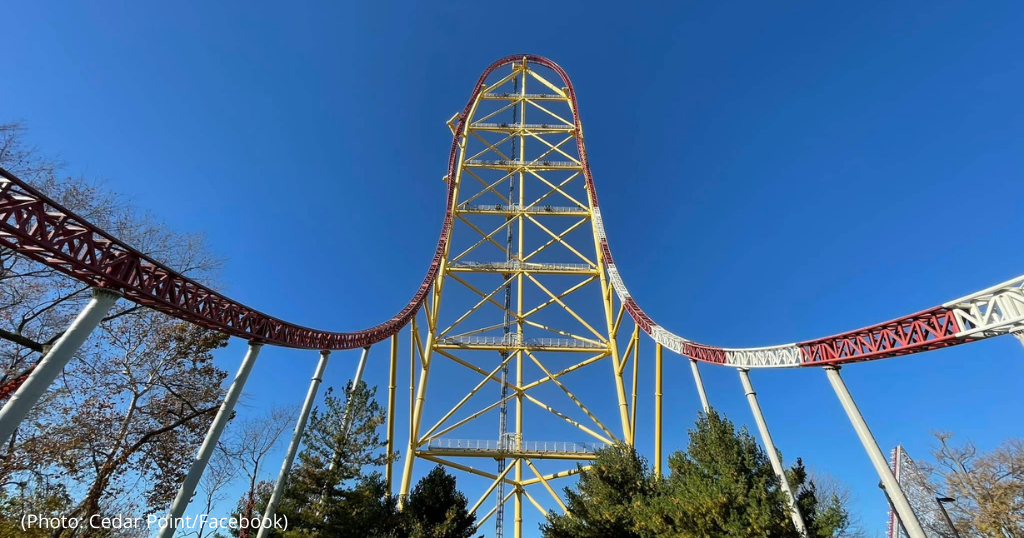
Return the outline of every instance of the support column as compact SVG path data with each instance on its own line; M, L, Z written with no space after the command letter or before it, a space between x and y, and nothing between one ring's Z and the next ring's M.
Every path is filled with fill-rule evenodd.
M399 509L403 509L406 498L410 493L413 467L419 445L418 435L420 423L422 419L422 411L425 398L431 360L430 351L434 343L432 333L428 333L423 352L428 356L421 356L421 365L415 397L412 401L412 413L410 417L410 434L403 469L403 474L400 489L398 503Z
M356 371L351 381L353 391L357 389L360 384L370 346L363 348L359 362L358 362ZM351 410L351 403L350 399L347 395L341 423L342 431L342 436L346 438L349 428L349 418ZM339 464L336 450L329 467L329 471L334 471ZM324 501L323 495L320 502Z
M101 288L93 288L91 299L55 344L36 366L28 377L10 398L0 411L0 444L5 444L33 407L73 357L84 342L107 314L112 306L121 295L114 291Z
M655 427L654 468L656 477L662 477L662 408L663 382L663 349L661 344L656 344L655 369Z
M696 359L690 359L691 368L697 389L701 402L704 413L707 414L709 410L709 405L704 386Z
M264 519L273 520L277 508L280 502L287 479L304 432L305 427L327 364L330 354L330 350L322 350L305 399L301 408L299 416L280 471L271 497L262 515ZM265 538L270 531L269 527L261 527L256 538Z
M389 386L387 416L387 449L388 459L385 472L385 479L387 490L389 496L393 494L393 462L391 455L394 451L394 430L395 420L394 413L395 409L396 393L398 349L398 335L397 333L391 337L391 348L389 378Z
M167 525L159 530L158 538L172 538L176 529L175 523L184 513L202 476L223 431L231 417L235 406L256 359L263 344L250 341L248 350L231 385L228 390L217 414L214 419L190 469L173 502L168 517Z
M882 481L883 485L908 533L911 538L927 538L918 519L878 445L839 373L839 366L825 366L824 368L831 384Z
M749 404L753 414L764 445L772 466L780 481L780 486L786 495L789 505L791 518L795 527L800 535L806 537L807 533L805 524L797 506L795 497L791 489L779 456L768 429L761 409L749 378L749 370L741 367L738 371Z
M370 348L369 346L363 348L359 362L358 362L356 371L351 381L353 389L354 390L359 387ZM350 402L347 397L342 419L342 426L346 435L349 428L349 418L351 411ZM332 468L335 466L332 462Z

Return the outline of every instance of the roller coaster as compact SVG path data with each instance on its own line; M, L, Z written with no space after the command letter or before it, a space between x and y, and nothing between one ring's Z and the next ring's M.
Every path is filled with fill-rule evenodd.
M803 532L803 520L794 503L748 375L750 368L824 368L909 536L916 538L926 535L839 374L841 365L918 353L1008 334L1024 335L1024 275L919 312L851 331L806 341L749 348L718 347L689 340L653 320L631 296L612 255L585 146L576 91L562 67L538 55L512 55L492 63L478 79L464 108L447 122L453 135L445 176L445 211L435 251L422 282L407 304L391 318L375 326L350 332L330 332L296 325L244 305L168 267L85 220L10 173L0 168L0 245L94 288L92 299L61 338L30 373L0 389L6 401L0 414L0 441L7 440L118 298L249 342L250 347L170 512L172 518L183 515L262 345L317 350L321 355L267 514L275 510L330 351L364 349L355 380L360 380L369 347L389 340L391 347L387 442L394 448L394 406L399 332L410 328L411 375L418 373L410 399L410 423L398 498L408 495L415 461L423 459L482 477L489 485L474 507L481 525L494 515L501 536L505 502L514 503L513 535L522 536L522 507L531 504L546 513L527 486L541 486L563 510L565 506L548 482L575 474L575 468L544 474L534 462L587 461L599 445L636 441L637 372L641 337L653 339L656 371L655 470L661 472L662 362L665 349L688 360L705 409L709 408L697 364L738 369L767 452L789 498L794 526ZM606 427L563 381L567 374L609 358L621 432ZM464 397L427 432L421 429L431 369L443 357L483 377L474 387L444 387ZM523 438L528 403L572 430L586 433L594 443L529 440ZM511 432L503 420L497 440L458 440L443 436L489 413L505 413L509 402L516 406ZM530 392L542 385L565 393L591 423L556 410ZM491 382L501 386L503 397L456 423L451 418ZM487 305L497 307L504 319L456 334L451 331L480 316ZM501 461L498 473L486 472L461 461L477 458ZM526 364L543 374L531 384L523 378ZM557 279L578 279L561 292L551 291ZM553 310L575 325L572 331L553 321ZM526 298L532 293L542 296L539 305L529 309ZM590 303L570 303L591 288ZM564 363L561 356L586 356L586 360ZM494 496L494 507L484 514L482 504ZM633 372L630 394L626 374L631 359ZM441 322L442 302L447 306L448 326ZM389 463L386 478L390 489L395 475ZM540 237L530 246L528 230ZM462 285L446 291L445 282ZM554 222L572 222L563 230ZM553 361L565 366L553 372ZM505 303L495 298L505 291ZM171 537L173 527L160 532Z

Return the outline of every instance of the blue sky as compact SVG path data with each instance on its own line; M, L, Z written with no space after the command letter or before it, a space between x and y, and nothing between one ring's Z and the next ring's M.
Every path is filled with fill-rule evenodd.
M1024 273L1020 242L1024 133L1023 7L1010 3L753 3L727 2L646 4L576 3L311 3L301 6L259 2L181 2L156 6L125 2L16 3L6 6L4 84L0 85L0 120L25 119L36 146L65 158L73 172L105 179L110 187L179 230L206 232L213 249L227 259L223 281L230 296L283 318L322 328L348 330L376 324L403 306L422 278L437 239L450 134L443 122L462 107L480 71L500 56L523 52L548 56L565 67L577 87L588 150L615 259L634 296L659 323L698 341L727 346L768 345L827 335L917 311ZM926 459L933 430L949 430L988 449L1007 436L1022 436L1024 349L1010 337L910 357L849 366L844 377L885 451L901 441L917 459ZM790 462L796 455L850 484L865 528L882 531L886 506L873 471L821 370L754 372L752 376L776 442ZM265 349L247 387L244 414L275 404L299 404L315 364L315 353ZM667 365L667 447L680 447L699 407L684 360L672 360ZM711 403L737 421L752 424L735 371L704 367ZM341 386L351 374L357 353L335 354L325 383ZM217 358L233 372L245 345L236 341ZM378 360L366 372L371 384L386 384L386 364ZM640 427L651 424L650 396L640 411Z

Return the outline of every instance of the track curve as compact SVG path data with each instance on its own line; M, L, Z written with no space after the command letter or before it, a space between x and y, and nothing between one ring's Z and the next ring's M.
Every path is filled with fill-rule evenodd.
M371 328L350 332L322 331L290 323L232 300L140 252L68 210L7 171L0 168L0 244L89 285L117 290L130 300L175 317L220 332L257 342L292 348L342 350L369 346L391 337L407 325L423 303L439 273L452 226L455 182L447 181L446 209L435 253L423 281L406 306L390 319ZM670 332L653 321L631 297L613 260L603 225L595 187L586 152L575 90L566 72L554 61L535 55L511 55L493 62L480 76L454 130L446 178L454 178L458 167L458 148L468 114L485 87L486 78L497 68L522 60L551 69L561 77L572 109L578 151L593 212L593 224L600 241L601 258L617 296L638 326L660 344L677 353L699 361L742 368L812 366L872 360L926 351L1024 330L1024 276L920 312L853 331L813 340L759 348L724 348L698 343Z

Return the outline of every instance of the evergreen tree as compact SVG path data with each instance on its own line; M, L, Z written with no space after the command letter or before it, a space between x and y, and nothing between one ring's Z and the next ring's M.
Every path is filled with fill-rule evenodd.
M790 516L788 502L767 455L745 428L737 430L731 422L713 411L699 417L695 429L690 430L687 450L674 453L669 459L670 475L666 478L652 476L645 462L632 447L617 446L602 450L591 469L581 470L577 489L566 488L568 515L549 514L547 523L540 527L545 538L799 538ZM850 525L849 515L837 495L821 500L800 459L787 474L811 538L844 536Z
M361 383L358 387L347 387L346 394L349 405L328 391L323 407L312 412L298 461L290 474L277 514L287 518L288 529L271 531L272 538L329 538L350 536L364 538L470 538L475 528L476 517L468 512L467 499L456 487L456 479L438 466L418 482L410 494L404 511L397 510L397 496L389 495L381 473L372 471L396 455L383 453L384 444L377 431L384 421L384 412L374 398L375 390ZM262 515L269 500L272 482L261 482L256 489L254 516ZM245 513L248 496L242 497L235 515ZM241 533L233 530L232 535L238 537ZM251 538L256 533L245 533Z
M273 532L272 536L284 538L319 536L388 536L381 530L398 526L394 499L386 495L386 489L379 475L371 470L384 464L394 455L383 452L385 444L377 430L385 421L384 411L374 398L376 388L368 388L364 382L356 386L346 386L345 399L337 398L328 388L323 406L313 410L303 439L304 445L290 474L277 514L287 518L289 528L284 532ZM257 500L258 513L262 513L269 499L268 493Z
M654 482L646 462L632 446L617 445L601 450L591 469L580 471L577 491L565 487L568 514L561 515L550 512L548 522L540 527L545 538L631 538L644 536L638 531L636 522L637 508L649 502L654 491Z
M659 493L641 516L644 528L654 536L704 537L709 536L785 538L798 536L789 517L787 502L766 454L745 428L737 431L732 422L713 411L699 417L695 430L691 430L687 451L674 453L669 459L670 476L660 484Z
M475 530L476 517L467 510L468 503L464 494L457 490L455 477L449 474L441 466L437 466L420 480L410 494L402 514L404 531L403 535L412 538L471 538Z

